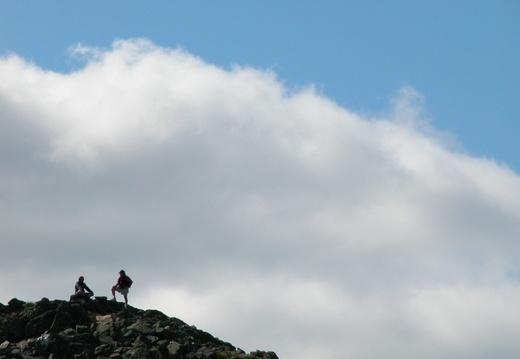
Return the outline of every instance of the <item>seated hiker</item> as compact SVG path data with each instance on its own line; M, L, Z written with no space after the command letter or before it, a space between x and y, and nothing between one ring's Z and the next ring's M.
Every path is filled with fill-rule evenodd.
M126 307L128 303L128 299L127 297L129 289L132 286L133 282L126 274L124 270L119 271L120 276L117 281L116 285L112 287L113 302L114 301L116 301L115 292L116 291L122 294L124 298L125 303L125 307Z
M78 281L75 286L75 294L79 297L83 297L88 298L94 295L93 291L85 284L83 275L78 278Z

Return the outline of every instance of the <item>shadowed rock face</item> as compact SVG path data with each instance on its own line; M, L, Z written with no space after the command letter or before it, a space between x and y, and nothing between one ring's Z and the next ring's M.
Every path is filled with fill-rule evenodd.
M156 310L141 310L130 306L125 309L124 304L110 301L103 297L92 299L78 299L73 296L70 301L55 300L51 301L45 298L35 303L26 303L15 298L6 305L0 303L0 358L46 359L93 358L131 359L146 358L197 359L279 359L274 352L257 351L247 354L231 345L176 318L171 318Z

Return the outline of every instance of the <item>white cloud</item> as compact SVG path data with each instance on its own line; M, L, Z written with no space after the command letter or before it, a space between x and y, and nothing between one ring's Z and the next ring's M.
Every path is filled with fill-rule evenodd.
M298 91L285 88L272 72L237 66L228 70L213 66L181 49L164 49L142 39L115 42L111 49L95 49L78 46L73 52L86 60L83 68L69 74L48 73L14 55L0 60L0 206L1 210L0 299L67 298L75 278L82 273L97 295L107 295L121 267L127 270L136 284L129 299L141 307L156 307L246 349L274 350L283 358L349 357L364 358L488 358L493 352L516 358L520 349L511 334L519 328L509 318L516 313L518 262L514 253L520 232L520 177L509 168L456 151L451 136L436 132L424 110L424 96L409 86L401 90L387 115L369 119L340 107L310 87Z

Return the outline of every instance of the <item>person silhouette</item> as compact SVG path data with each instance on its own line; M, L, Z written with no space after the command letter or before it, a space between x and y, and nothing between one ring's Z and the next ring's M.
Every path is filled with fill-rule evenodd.
M81 275L75 285L75 295L79 297L81 297L88 298L93 296L94 292L88 287L84 281L84 277L82 276Z
M112 301L116 301L115 293L116 291L123 295L125 304L125 308L127 306L128 302L128 297L129 288L132 286L133 282L126 274L124 270L119 271L120 276L117 281L116 285L113 286L111 290L112 292L113 297Z

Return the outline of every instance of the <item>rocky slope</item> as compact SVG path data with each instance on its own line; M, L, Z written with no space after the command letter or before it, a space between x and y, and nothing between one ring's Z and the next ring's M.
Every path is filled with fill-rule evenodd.
M6 305L0 303L0 358L48 359L91 358L110 358L114 359L147 358L197 359L279 359L274 352L257 351L247 354L233 346L176 318L171 318L156 310L141 310L130 306L125 309L122 303L112 302L103 297L92 299L79 299L72 297L70 301L57 300L51 301L45 298L35 303L27 303L14 298Z

